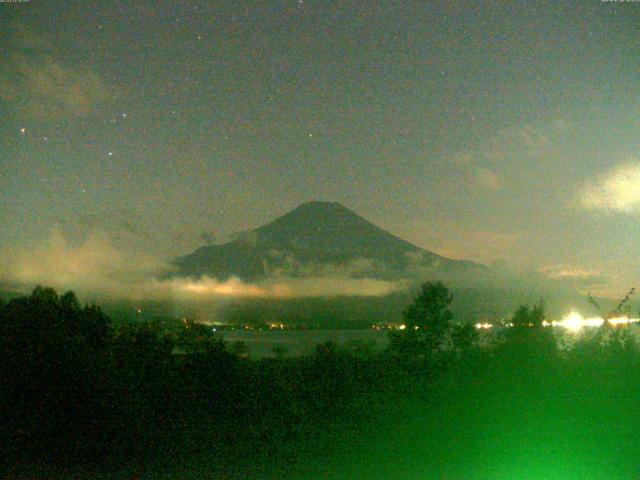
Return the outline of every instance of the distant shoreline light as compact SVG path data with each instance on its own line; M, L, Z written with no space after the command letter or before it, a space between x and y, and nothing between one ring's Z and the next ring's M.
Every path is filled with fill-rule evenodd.
M584 318L579 312L572 311L560 321L556 322L551 322L551 326L559 326L576 332L584 327L599 327L603 325L605 321L602 317L596 317ZM630 318L626 316L622 316L618 317L614 317L607 320L610 325L614 326L629 325L633 323L638 323L640 319L636 318Z
M559 321L544 321L543 326L561 327L575 332L580 330L585 327L599 327L603 325L605 321L602 317L590 317L586 318L576 311L572 311ZM617 326L628 325L640 322L640 318L630 318L626 316L621 316L608 319L608 323L613 326ZM476 323L475 325L476 329L492 329L496 324L488 323ZM513 327L513 323L508 323L500 326Z

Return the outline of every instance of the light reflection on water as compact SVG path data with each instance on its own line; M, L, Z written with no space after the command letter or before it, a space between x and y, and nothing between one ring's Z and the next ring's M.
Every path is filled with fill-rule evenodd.
M246 346L250 356L255 357L274 356L274 347L282 348L285 355L292 356L311 354L318 345L331 340L341 346L365 345L374 350L382 350L389 344L388 331L381 331L370 329L359 329L357 330L267 330L263 331L253 330L238 330L226 331L220 335L225 341L232 345L236 342L243 342Z

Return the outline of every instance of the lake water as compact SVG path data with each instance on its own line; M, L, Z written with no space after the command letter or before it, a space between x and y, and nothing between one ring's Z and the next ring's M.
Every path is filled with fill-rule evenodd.
M243 342L250 357L256 358L274 356L274 348L280 349L287 356L297 356L311 354L319 344L330 340L342 346L348 346L356 344L365 344L378 351L384 349L389 343L388 330L360 329L356 330L270 330L263 331L255 330L231 330L218 333L232 349L235 342ZM595 333L595 329L585 328L576 333L561 327L554 327L554 333L561 348L571 348L575 340L583 336ZM498 333L499 329L495 328L490 331L484 330L479 331L481 342L490 341L493 336ZM631 333L640 344L640 327L635 323L631 328Z
M357 330L309 330L305 331L277 330L268 331L246 330L239 330L225 331L220 334L232 349L234 342L244 342L251 357L258 357L273 356L275 347L282 349L287 356L296 356L309 354L313 352L317 345L330 340L340 345L347 346L356 343L363 343L369 345L375 350L383 350L388 344L388 331L368 329L361 329Z

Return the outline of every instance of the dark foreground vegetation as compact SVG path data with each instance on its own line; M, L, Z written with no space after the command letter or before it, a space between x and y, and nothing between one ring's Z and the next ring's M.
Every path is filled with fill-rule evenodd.
M326 342L308 357L248 359L238 350L230 349L201 325L187 323L177 334L164 334L152 323L112 328L110 321L96 306L81 306L73 293L57 294L53 289L37 287L30 296L0 305L0 452L5 478L115 478L470 479L640 479L640 352L629 328L602 327L568 344L559 343L552 328L543 327L544 306L520 307L512 320L514 326L480 345L476 329L452 322L449 291L440 283L426 283L403 315L407 329L394 333L387 351L376 352L364 344L345 348Z

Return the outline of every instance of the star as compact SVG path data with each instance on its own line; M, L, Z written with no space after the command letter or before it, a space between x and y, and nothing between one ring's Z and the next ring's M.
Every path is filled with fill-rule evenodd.
M121 116L123 117L121 118L127 118L127 114L123 112Z
M21 135L25 135L26 133L26 128L22 127L21 129L20 127L20 131Z
M113 152L109 151L108 154L108 156L113 156Z

